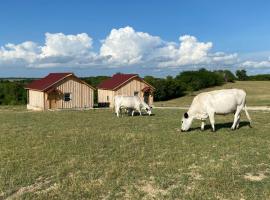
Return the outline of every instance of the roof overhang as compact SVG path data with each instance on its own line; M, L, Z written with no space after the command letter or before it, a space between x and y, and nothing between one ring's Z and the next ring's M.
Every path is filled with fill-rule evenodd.
M94 90L96 90L96 88L95 88L84 81L75 76L73 73L71 73L58 80L52 84L41 90L37 90L39 89L25 87L25 89L37 91L43 92L47 92L51 90L51 88L55 86L62 81L67 78L72 76L77 79L77 80L83 84L84 84L93 89Z
M122 83L112 89L106 88L98 87L98 89L106 90L115 91L123 86L135 78L137 78L144 83L150 87L153 92L155 89L152 85L143 80L143 78L140 78L137 74L133 76L128 79Z

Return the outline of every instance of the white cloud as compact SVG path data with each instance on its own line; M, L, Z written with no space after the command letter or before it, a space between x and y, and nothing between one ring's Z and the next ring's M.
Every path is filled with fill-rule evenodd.
M45 33L45 42L44 46L38 46L36 43L29 41L16 45L10 43L0 48L0 66L11 66L32 67L37 68L44 67L75 66L73 67L82 66L88 66L95 63L98 59L96 53L91 51L92 47L92 38L85 33L74 35L66 35L62 33L57 33L53 34L49 33Z
M213 52L213 46L212 42L201 42L196 37L188 35L179 36L179 42L166 41L157 36L150 35L149 33L135 31L132 27L127 26L119 29L113 29L105 39L101 41L101 46L99 52L94 52L93 47L93 40L88 34L84 33L73 35L66 35L62 33L46 33L44 46L31 41L27 41L20 44L6 44L0 48L0 67L4 67L8 66L41 68L52 67L85 67L100 66L109 68L114 67L136 66L147 67L164 70L169 68L174 69L184 69L204 67L209 69L228 68L242 67L253 68L270 68L270 60L264 61L253 61L241 60L236 53L229 54L222 52Z
M208 55L207 57L209 51L212 47L212 43L210 42L205 43L201 42L198 42L196 38L193 36L188 35L184 35L179 38L180 42L180 46L178 50L178 58L177 63L180 65L195 64L199 63L203 63L207 61L208 57Z
M113 63L121 65L128 65L141 63L144 59L163 43L161 39L156 36L152 36L147 33L139 32L135 32L133 28L129 27L124 27L126 28L113 29L109 35L102 43L100 50L100 55L108 58L109 63Z
M27 41L17 45L9 43L7 44L3 47L1 47L0 52L0 62L9 62L7 61L12 60L14 61L19 60L31 63L32 62L33 62L40 51L40 47L35 43L30 41Z
M246 68L270 68L270 56L269 59L265 61L246 61L241 64L241 67Z
M66 35L62 33L57 33L53 34L49 33L46 33L45 36L46 37L45 41L45 45L41 47L41 54L37 58L35 65L30 65L30 67L43 67L41 68L49 67L53 67L57 66L59 67L63 66L68 67L66 66L80 67L89 66L95 64L97 55L92 50L92 46L93 42L92 38L85 33L74 35Z
M41 48L42 50L41 57L62 56L72 56L87 55L92 46L92 38L90 37L85 33L83 33L75 35L65 35L62 33L50 34L52 33L46 33L45 35L46 37L45 44L46 45Z
M209 59L208 54L209 50L213 47L211 42L204 43L202 42L198 42L196 38L193 36L188 35L184 35L184 36L179 37L179 44L170 43L166 43L166 45L159 50L157 51L158 55L167 57L167 59L160 63L159 64L160 67L179 67L183 66L201 64L205 64Z
M213 45L211 42L199 42L196 37L188 35L181 36L179 39L179 43L163 41L160 37L150 35L149 33L137 32L132 27L124 27L126 28L113 29L106 39L102 43L100 51L100 55L109 57L109 63L121 66L137 64L168 68L173 67L175 68L184 66L193 65L211 64L235 60L237 56L236 54L228 54L223 53L211 54L209 53Z

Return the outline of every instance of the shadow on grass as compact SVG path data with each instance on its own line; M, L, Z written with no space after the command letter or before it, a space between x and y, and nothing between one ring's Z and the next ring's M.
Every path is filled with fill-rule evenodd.
M141 115L137 112L134 113L134 118L135 116L139 116ZM150 115L146 113L142 113L142 116L148 116ZM152 113L150 116L154 116L156 115ZM133 116L130 114L128 115L126 116Z
M141 115L137 112L136 113L135 111L134 116L131 115L133 114L129 113L123 113L121 117L123 116L123 117L137 117ZM146 113L142 113L142 116L146 116L151 117L156 115L153 113L149 116L150 115Z
M231 129L232 123L233 122L229 122L225 123L219 123L215 124L215 127L216 131L217 131L221 129ZM248 126L251 124L247 121L242 121L241 123L240 121L239 128L239 129L246 126ZM208 125L205 125L205 127L204 131L209 130L213 129L212 128L210 124L206 124ZM198 127L195 127L197 128L191 128L190 131L196 130L200 130L202 128Z

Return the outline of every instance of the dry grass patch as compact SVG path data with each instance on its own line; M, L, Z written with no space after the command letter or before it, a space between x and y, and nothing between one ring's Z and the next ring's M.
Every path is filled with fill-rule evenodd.
M237 81L234 83L226 83L225 85L213 87L190 93L185 96L178 98L166 101L155 102L154 105L157 106L190 106L191 103L194 97L199 93L204 92L221 89L229 89L233 88L244 89L247 93L247 105L250 106L270 106L270 94L269 90L270 86L270 81Z
M52 184L51 178L47 178L39 177L36 181L36 182L30 185L19 188L19 189L10 195L6 197L6 200L8 200L21 199L23 195L24 195L27 193L45 193L50 191L51 190L57 189L60 186L56 183ZM4 194L3 196L5 196Z
M255 174L249 173L248 173L244 175L244 179L251 181L263 181L261 180L265 179L269 177L265 175L265 172L259 172Z

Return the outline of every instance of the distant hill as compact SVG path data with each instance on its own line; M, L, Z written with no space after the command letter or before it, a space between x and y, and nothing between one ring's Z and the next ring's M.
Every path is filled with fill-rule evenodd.
M199 93L209 91L221 89L228 89L235 88L244 89L247 93L247 105L250 106L270 106L270 81L237 81L234 83L227 83L221 86L212 87L200 90L195 92L191 92L182 97L177 98L166 101L159 101L154 103L155 106L171 106L175 107L180 106L189 107L194 97Z

